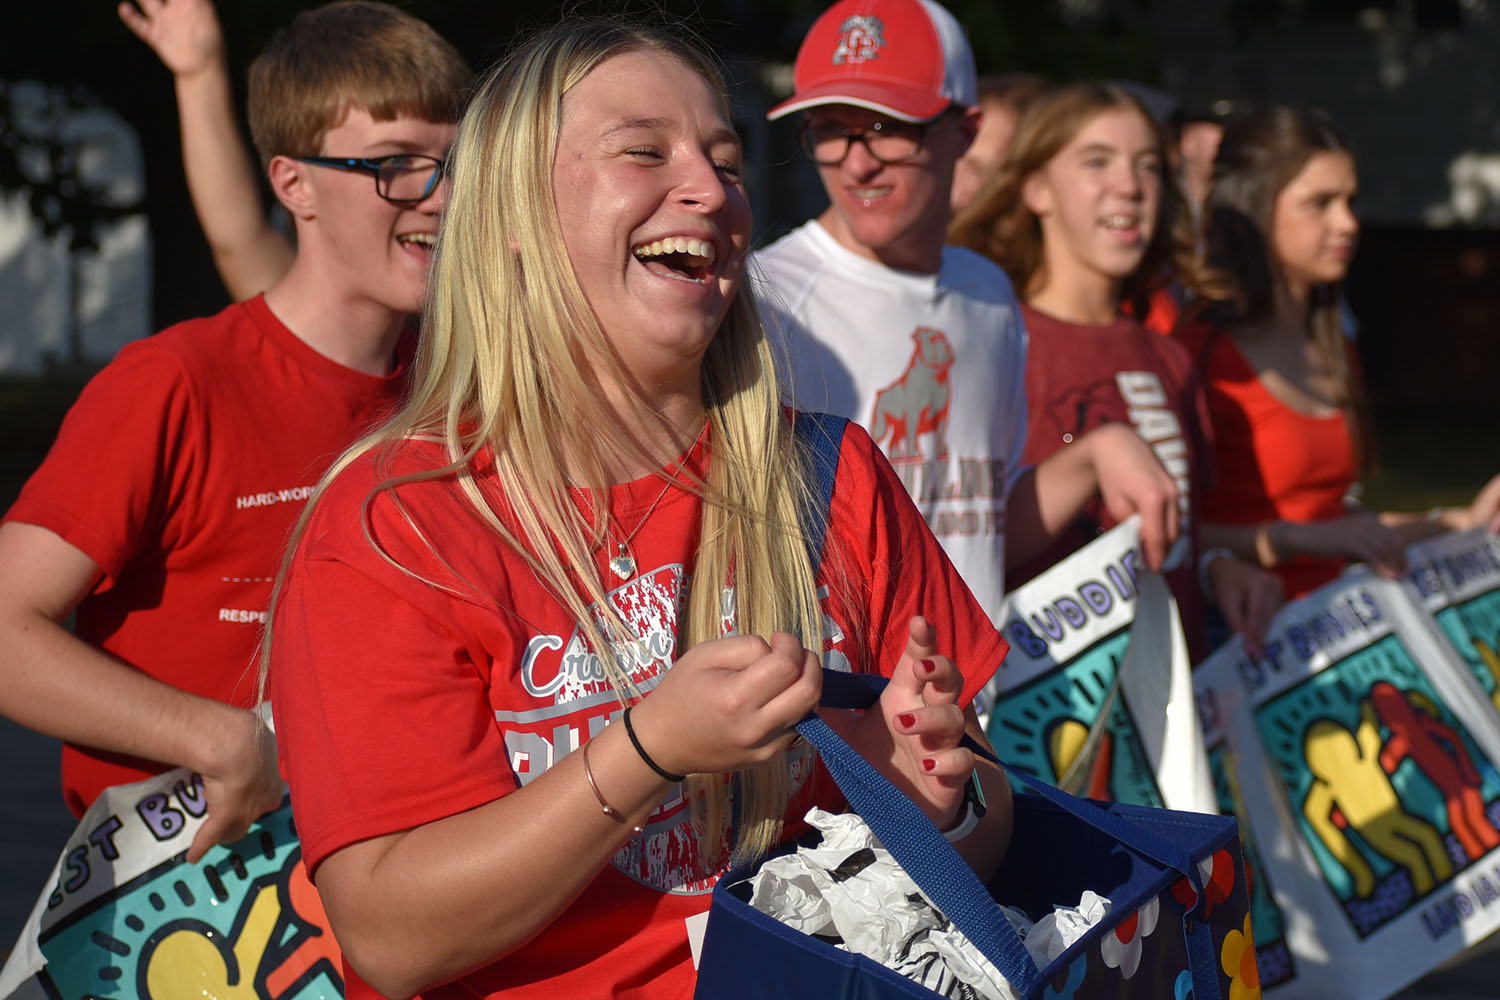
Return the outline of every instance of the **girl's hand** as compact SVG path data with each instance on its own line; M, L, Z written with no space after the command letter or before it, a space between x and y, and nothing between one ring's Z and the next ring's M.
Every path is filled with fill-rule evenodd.
M937 655L934 630L924 618L914 617L910 623L908 644L877 704L861 715L845 712L825 712L825 720L855 749L922 808L940 829L950 829L958 818L964 787L975 765L973 753L958 745L965 729L965 715L957 704L964 680L950 659Z
M1106 509L1119 522L1139 512L1142 550L1149 569L1160 572L1179 533L1179 498L1176 484L1155 453L1135 431L1122 424L1103 424L1079 441L1090 446L1100 496Z
M769 642L757 636L733 636L702 643L685 652L659 684L632 712L631 720L643 747L660 766L675 774L725 772L768 761L787 748L795 736L794 726L816 707L821 693L821 668L817 658L789 633L774 633Z
M1500 534L1500 475L1496 475L1478 493L1466 512L1466 527L1485 527L1490 534Z
M1247 653L1253 657L1260 657L1265 636L1272 619L1285 602L1284 587L1278 576L1230 556L1214 559L1208 566L1206 573L1211 589L1211 596L1222 612L1231 631L1241 636Z

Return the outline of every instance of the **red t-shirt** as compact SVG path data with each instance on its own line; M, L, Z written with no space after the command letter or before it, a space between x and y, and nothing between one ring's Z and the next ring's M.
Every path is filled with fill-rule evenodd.
M333 458L389 412L407 381L403 372L382 378L355 372L319 354L282 326L260 297L128 345L83 389L42 466L30 478L5 519L47 527L98 564L103 576L77 609L75 634L153 677L188 691L242 706L252 706L256 692L255 653L283 546L312 489ZM63 751L62 778L68 806L79 816L104 788L160 772L166 765L68 744Z
M390 477L435 467L444 462L438 445L408 443L386 462L367 455L341 474L322 498L296 553L274 620L271 686L283 766L291 782L294 813L308 868L352 842L426 824L511 794L610 723L620 710L615 696L574 620L514 552L472 514L451 478L408 484L377 494L360 517L372 488ZM705 912L724 859L701 859L684 800L674 794L555 921L518 951L455 981L423 992L424 997L688 996L695 982L684 919ZM921 612L937 626L940 645L964 670L966 704L1004 659L1005 643L963 584L868 434L851 424L844 440L823 559L828 664L890 671L906 644L909 617ZM611 593L611 599L656 658L635 667L633 679L649 690L676 658L677 623L697 543L701 501L682 490L661 494L661 479L650 476L611 489L610 508L624 526L647 517L630 544L641 570ZM798 789L787 818L800 818L810 805L841 803L804 750L792 770ZM481 490L498 499L493 470L483 461L475 467ZM349 997L374 996L349 969ZM373 550L365 524L390 560ZM499 498L494 506L503 520L512 516Z
M1162 335L1171 335L1183 311L1176 289L1170 286L1155 289L1151 294L1149 300L1149 309L1141 324L1146 330Z
M1029 338L1027 365L1028 434L1024 462L1035 465L1099 425L1114 421L1134 427L1173 477L1179 492L1180 530L1197 544L1195 506L1204 484L1206 445L1202 436L1209 419L1200 387L1193 377L1191 356L1179 342L1150 331L1132 318L1123 315L1108 325L1084 325L1061 321L1024 304L1022 310ZM1012 589L1042 572L1117 523L1096 496L1077 521L1039 555L1006 573ZM1168 576L1194 658L1201 654L1201 602L1193 557Z
M1184 331L1183 338L1203 371L1215 441L1215 473L1213 489L1203 498L1203 519L1216 523L1244 525L1280 520L1304 522L1335 519L1345 515L1344 499L1357 474L1349 426L1342 411L1329 416L1311 416L1295 410L1268 392L1230 334L1201 324ZM1296 556L1277 568L1289 600L1336 578L1343 565L1342 559Z

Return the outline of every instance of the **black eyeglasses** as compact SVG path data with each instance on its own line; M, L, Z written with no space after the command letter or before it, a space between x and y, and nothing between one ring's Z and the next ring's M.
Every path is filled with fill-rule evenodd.
M428 155L403 153L371 158L352 158L313 156L294 157L297 161L338 169L365 173L374 177L377 194L385 200L400 205L416 205L431 195L446 172L445 161Z
M837 166L845 160L854 142L859 141L874 159L885 164L895 163L913 159L922 151L924 138L931 123L910 123L895 121L878 121L864 129L850 130L836 123L804 124L799 133L799 139L805 155L818 165Z

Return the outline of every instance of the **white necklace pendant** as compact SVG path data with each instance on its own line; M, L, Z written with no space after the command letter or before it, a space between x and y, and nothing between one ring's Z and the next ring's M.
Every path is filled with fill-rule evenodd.
M622 581L630 580L636 573L637 565L635 560L622 542L616 555L610 558L608 562L608 567L615 576Z

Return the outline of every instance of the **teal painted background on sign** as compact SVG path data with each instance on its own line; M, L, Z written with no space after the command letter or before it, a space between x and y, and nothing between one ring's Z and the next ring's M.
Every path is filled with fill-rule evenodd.
M1435 617L1483 689L1500 708L1496 687L1500 687L1500 641L1500 587L1466 601L1441 610Z
M1071 660L1022 686L1000 694L986 731L1000 758L1014 766L1054 783L1059 780L1047 747L1056 726L1069 720L1090 728L1098 717L1129 643L1129 628L1113 633ZM1122 699L1117 697L1108 727L1111 738L1110 789L1114 801L1159 807L1164 804L1135 724Z
M181 853L142 876L79 909L40 936L41 949L49 964L44 974L61 998L100 997L152 1000L201 1000L206 991L222 1000L329 1000L343 996L341 962L316 897L306 878L288 804L283 804L232 845L213 848L200 864L188 865Z
M1364 714L1376 720L1381 751L1388 745L1394 734L1370 704L1371 688L1383 681L1400 691L1414 710L1435 721L1446 736L1434 743L1451 762L1466 758L1478 774L1477 788L1486 812L1493 812L1500 788L1493 763L1480 750L1396 635L1389 635L1300 682L1255 710L1255 722L1266 752L1292 806L1300 830L1315 857L1326 882L1353 917L1355 908L1380 907L1378 915L1361 909L1355 928L1362 936L1392 919L1424 893L1411 887L1391 889L1388 878L1401 867L1375 848L1355 823L1346 826L1343 832L1372 870L1379 888L1366 899L1356 894L1354 878L1332 854L1304 815L1303 807L1316 781L1306 759L1305 742L1314 725L1331 723L1345 732L1328 731L1331 739L1355 741ZM1405 815L1434 829L1443 841L1454 875L1479 859L1465 854L1454 838L1444 794L1408 755L1387 778ZM1357 780L1368 787L1380 766L1361 753ZM1379 823L1401 818L1388 811L1376 818Z

